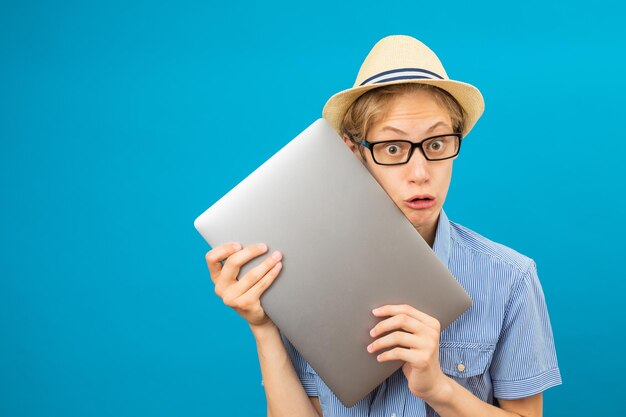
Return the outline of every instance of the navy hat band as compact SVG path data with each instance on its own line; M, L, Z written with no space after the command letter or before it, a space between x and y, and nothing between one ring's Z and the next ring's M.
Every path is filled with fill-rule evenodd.
M444 79L443 77L431 71L418 68L402 68L382 72L371 77L362 82L359 86L374 84L402 79Z

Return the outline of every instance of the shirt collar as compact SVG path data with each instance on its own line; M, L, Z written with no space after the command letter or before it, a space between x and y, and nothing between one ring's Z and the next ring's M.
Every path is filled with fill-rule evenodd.
M438 221L436 232L435 240L433 245L433 249L435 253L444 265L448 267L449 260L450 240L450 227L449 220L442 207Z

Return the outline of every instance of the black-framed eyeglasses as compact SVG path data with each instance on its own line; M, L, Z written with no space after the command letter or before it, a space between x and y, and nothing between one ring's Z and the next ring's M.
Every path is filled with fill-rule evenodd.
M459 154L463 134L457 133L446 134L433 136L416 143L406 140L393 140L373 142L369 142L364 139L359 143L369 149L372 155L374 162L380 165L397 165L406 164L410 159L415 148L419 148L427 161L439 161L453 158Z

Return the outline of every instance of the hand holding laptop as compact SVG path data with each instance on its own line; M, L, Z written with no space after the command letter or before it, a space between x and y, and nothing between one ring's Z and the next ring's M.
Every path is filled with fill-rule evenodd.
M415 396L423 398L430 394L435 387L442 386L441 382L445 377L441 370L439 363L439 343L441 328L440 322L428 314L424 313L409 305L386 305L373 310L374 316L385 318L370 331L370 336L375 339L366 349L371 354L377 354L377 361L382 362L398 360L404 362L402 369L407 380L409 389Z
M215 285L215 292L223 300L225 304L237 311L251 326L260 326L273 323L262 308L260 301L261 295L272 283L278 275L282 267L282 254L276 250L268 256L257 266L239 278L239 273L242 266L249 261L266 253L268 249L265 244L255 244L244 248L238 243L227 243L212 249L205 255L212 281Z

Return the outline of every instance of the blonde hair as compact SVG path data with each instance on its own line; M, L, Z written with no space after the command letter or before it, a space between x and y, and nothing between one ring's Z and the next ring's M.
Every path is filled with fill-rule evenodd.
M372 89L361 96L350 106L343 118L341 125L341 131L349 137L352 142L359 144L367 135L372 126L383 118L389 108L390 101L401 95L423 90L430 92L430 94L440 106L447 110L450 116L454 132L462 132L465 124L466 115L462 107L453 96L443 89L428 84L410 83L400 83Z

